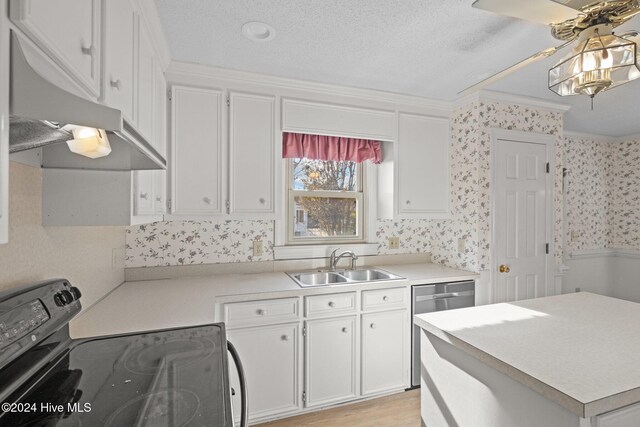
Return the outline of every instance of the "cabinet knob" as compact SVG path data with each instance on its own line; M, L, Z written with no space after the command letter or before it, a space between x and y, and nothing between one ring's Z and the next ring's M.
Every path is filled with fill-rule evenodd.
M264 205L266 201L264 198L260 198L259 200L260 204Z
M376 324L375 323L371 323L370 326L371 329L375 329L376 328Z
M162 201L162 197L158 196L157 195L156 200L157 202L161 202Z
M333 308L334 306L335 308L335 303L332 301L331 300L328 304L328 306Z
M265 315L266 311L265 313L265 310L261 309L260 309L256 310L256 312L257 314L263 316L261 315Z
M93 57L95 55L96 51L95 47L92 45L88 47L82 46L81 49L83 54Z
M204 197L202 200L205 201L203 202L209 205L212 205L213 203L212 199L208 197Z
M387 301L389 300L388 296L384 295L386 296L383 296L382 300L386 302Z
M289 341L290 338L289 335L282 335L281 339L284 341Z
M347 327L343 327L342 330L343 333L347 333L349 331Z
M406 205L410 205L411 203L411 201L410 200L406 200Z
M141 199L148 200L149 196L149 194L147 193L141 193L140 196Z
M119 92L121 89L121 81L120 79L116 79L116 80L111 79L110 81L110 85L111 87L117 89Z

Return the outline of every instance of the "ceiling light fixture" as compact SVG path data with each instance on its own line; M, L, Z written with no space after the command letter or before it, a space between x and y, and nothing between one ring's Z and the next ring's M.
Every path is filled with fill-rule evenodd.
M259 42L263 42L272 40L275 36L276 32L274 28L267 24L262 22L254 21L245 23L242 27L242 32L244 36L253 41Z
M566 96L584 94L592 98L599 93L613 88L636 79L640 76L640 70L637 60L637 46L633 41L614 35L609 25L598 25L581 32L576 46L570 54L549 70L549 89L561 96Z

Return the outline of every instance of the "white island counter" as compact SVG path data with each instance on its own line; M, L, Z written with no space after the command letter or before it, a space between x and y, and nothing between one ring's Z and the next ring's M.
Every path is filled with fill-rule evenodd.
M640 405L628 406L640 402L640 304L588 293L576 293L550 297L418 315L413 319L422 329L422 425L433 426L581 426L640 426Z

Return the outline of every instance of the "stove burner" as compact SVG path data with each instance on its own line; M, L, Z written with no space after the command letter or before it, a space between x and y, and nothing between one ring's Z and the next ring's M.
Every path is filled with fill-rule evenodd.
M128 345L127 341L114 339L104 339L100 340L93 340L81 344L74 350L73 355L77 360L88 360L111 359L113 355L118 355L124 352Z
M125 362L125 366L130 372L140 374L156 374L158 368L165 357L170 356L172 360L172 365L183 367L201 361L209 360L215 348L214 342L205 338L198 339L177 339L160 343L154 343L151 345L146 345L133 353Z
M170 388L145 394L130 401L115 411L106 421L105 427L112 426L116 427L127 426L145 427L166 426L183 426L190 422L196 415L200 406L200 400L197 395L189 390Z

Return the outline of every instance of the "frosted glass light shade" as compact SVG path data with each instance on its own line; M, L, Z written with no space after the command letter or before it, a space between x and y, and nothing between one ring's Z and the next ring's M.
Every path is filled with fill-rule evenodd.
M72 132L75 139L67 141L68 146L71 151L77 154L94 159L106 156L111 153L111 149L105 130L82 127L73 127Z

